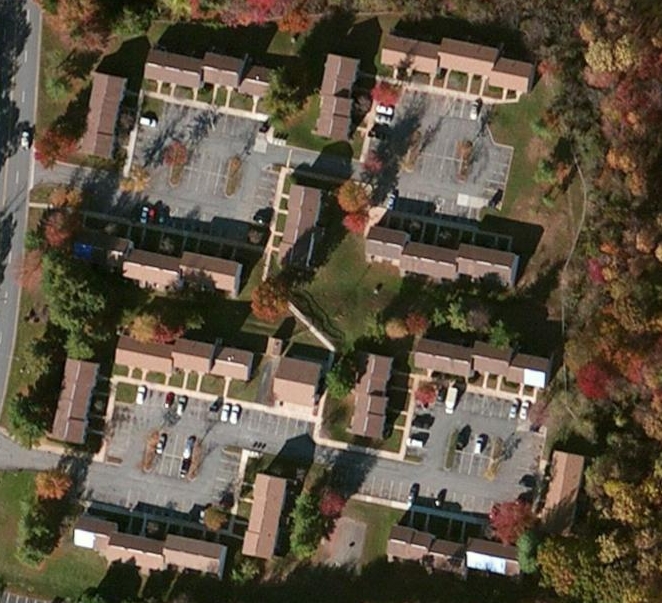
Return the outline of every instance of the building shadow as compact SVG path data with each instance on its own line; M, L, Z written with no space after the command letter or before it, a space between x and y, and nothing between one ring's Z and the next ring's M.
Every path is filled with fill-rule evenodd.
M127 78L127 89L137 94L140 90L143 79L144 66L150 47L149 39L145 36L141 36L125 41L116 52L105 56L97 67L97 71L111 75Z
M102 598L107 603L122 603L125 601L136 601L142 585L142 578L136 565L128 563L123 563L116 561L110 564L104 577L99 584L96 590L96 594Z

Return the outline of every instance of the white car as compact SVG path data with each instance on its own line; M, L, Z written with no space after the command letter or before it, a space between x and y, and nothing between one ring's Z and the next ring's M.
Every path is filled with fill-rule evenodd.
M514 400L511 405L509 412L509 419L513 420L517 418L518 413L520 406L519 402L518 400Z
M155 128L158 126L158 117L151 115L142 115L139 121L141 125L146 127Z
M470 107L470 112L469 116L471 120L477 120L479 115L482 103L478 98L477 100L473 101Z
M21 148L24 149L28 149L30 148L31 138L30 133L28 129L24 129L21 133L20 144Z
M459 392L457 388L453 386L449 386L446 393L445 401L444 405L446 414L453 414L456 406Z
M176 411L177 416L181 417L187 405L188 401L188 397L185 395L180 395L177 400L177 404Z
M230 418L230 414L232 410L232 405L229 403L225 403L222 408L221 410L220 419L221 422L228 422Z
M229 422L234 425L238 424L241 412L241 408L239 404L234 404L231 409L229 418Z
M393 210L395 206L395 203L398 197L398 190L394 188L389 191L386 197L385 204L387 210Z
M388 117L393 117L395 112L395 110L394 106L389 106L381 104L378 104L375 110L377 115L384 115Z
M474 448L474 454L481 454L485 448L487 441L487 434L481 434L476 437Z
M393 116L389 116L384 114L376 114L375 119L375 124L386 124L386 125L390 124L393 119Z
M136 399L136 404L141 405L143 405L146 399L148 390L146 386L144 385L140 385L137 390Z
M522 402L522 403L519 410L519 419L522 420L526 420L528 417L528 413L530 406L530 401L526 400Z
M196 436L189 436L186 442L182 457L184 461L185 460L191 459L194 446L196 442Z

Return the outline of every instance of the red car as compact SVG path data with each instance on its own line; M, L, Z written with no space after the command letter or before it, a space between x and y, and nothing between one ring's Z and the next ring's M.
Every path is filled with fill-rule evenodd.
M165 408L169 408L171 407L175 400L175 396L174 392L168 392L165 398L165 405L164 403Z

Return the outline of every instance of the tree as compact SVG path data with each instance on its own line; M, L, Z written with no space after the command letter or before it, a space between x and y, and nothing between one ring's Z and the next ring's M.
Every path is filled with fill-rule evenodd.
M185 329L184 325L170 325L165 323L162 317L152 313L144 312L133 319L128 328L130 336L135 339L142 342L165 343L171 343L183 335Z
M239 563L235 563L230 576L230 580L234 583L240 585L244 585L252 581L260 575L260 567L258 563L255 559L245 558Z
M309 29L310 25L310 17L306 9L305 1L297 4L290 10L284 14L282 18L278 23L278 30L295 35L302 33Z
M319 509L319 502L315 496L310 492L304 491L297 498L294 509L290 516L292 523L292 528L290 536L290 542L291 550L297 559L304 560L311 558L316 551L324 530L324 523L323 518Z
M37 567L53 549L57 535L54 531L41 505L32 496L30 499L21 501L20 506L21 513L18 525L16 556L20 562L33 567Z
M405 323L408 334L417 337L421 337L427 332L429 325L428 319L423 314L416 312L410 312L405 319Z
M433 382L422 382L415 392L415 400L426 408L432 406L437 398L438 388Z
M516 338L512 332L508 330L502 320L499 319L490 327L488 335L489 335L489 344L497 348L506 349L512 346L513 343Z
M65 186L58 186L49 194L49 203L53 208L60 209L65 208L74 209L78 209L82 203L82 192L80 188Z
M365 186L361 183L352 180L348 180L340 186L337 192L337 200L341 209L347 213L354 213L364 211L369 204L369 197Z
M169 166L176 167L181 167L185 165L188 160L188 152L186 146L181 141L175 140L166 148L164 155L164 163Z
M275 322L282 317L288 312L288 292L286 287L282 280L272 277L261 283L251 292L251 309L254 315L259 319L268 322Z
M63 248L69 246L80 226L78 214L64 209L59 209L50 212L44 222L43 228L44 238L47 245L52 248Z
M149 172L145 167L141 167L135 164L133 164L130 171L129 177L121 180L119 187L122 192L139 193L144 191L151 179Z
M537 569L537 565L536 556L538 547L540 543L540 538L536 532L532 530L527 530L517 539L518 561L522 572L528 574L535 573Z
M272 72L268 89L263 101L268 111L275 119L282 120L286 120L300 110L301 106L301 101L298 89L290 82L284 69L278 68Z
M26 290L33 293L38 290L42 280L42 252L38 249L33 249L24 254L17 272L17 279L20 286Z
M329 396L336 399L341 400L347 397L353 388L356 378L356 367L354 366L353 359L348 356L346 356L339 359L326 374L326 385Z
M399 88L387 82L379 81L373 88L371 92L371 96L374 102L388 106L397 104L400 94Z
M57 161L66 157L75 151L76 140L70 136L66 135L59 129L53 126L44 132L42 136L38 137L35 143L35 157L45 168L49 169L53 167Z
M319 505L320 512L323 517L333 519L340 517L347 501L341 494L327 487L322 493Z
M360 212L347 213L344 217L342 223L343 225L351 234L362 235L368 222L369 218L368 214L364 211L358 211Z
M384 162L374 150L371 150L365 160L363 166L363 171L372 176L378 175L382 171L384 166Z
M157 0L157 5L161 10L166 12L173 20L181 20L190 17L191 13L191 4L190 0Z
M227 514L221 507L216 506L210 507L205 510L204 521L204 525L209 529L213 531L218 531L226 524L228 519Z
M43 437L48 427L48 419L44 407L33 399L33 397L22 394L18 394L8 402L8 415L10 430L13 436L25 447L30 448Z
M45 88L46 94L51 100L58 101L66 97L69 93L71 89L71 85L67 78L55 76L46 77L45 84Z
M388 320L385 325L385 332L386 336L390 339L400 339L406 337L408 333L406 325L403 319L394 317Z
M37 473L35 480L35 490L36 494L39 499L56 500L62 500L68 493L72 485L72 481L71 477L61 470L55 469L50 470Z
M607 398L612 379L610 374L606 369L603 364L597 361L591 361L580 368L577 374L577 385L581 392L588 398L592 400L602 400Z
M490 526L495 537L505 544L514 545L521 535L532 527L535 521L531 506L529 503L519 500L495 504L492 508L489 515Z

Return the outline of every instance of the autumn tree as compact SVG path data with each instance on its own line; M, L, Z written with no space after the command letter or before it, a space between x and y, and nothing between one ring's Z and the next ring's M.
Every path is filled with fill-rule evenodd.
M429 322L426 316L418 312L410 312L405 319L405 323L408 334L417 337L423 336L427 331L429 326Z
M362 183L352 180L348 180L339 187L337 193L337 201L342 210L348 213L355 213L363 211L368 207L370 201L366 188Z
M288 312L288 293L287 288L282 280L272 277L263 282L251 292L251 309L253 313L257 318L266 322L275 322L282 317Z
M365 211L357 211L359 212L347 213L344 217L342 223L345 228L352 234L361 235L363 234L368 223L369 217Z
M384 166L384 162L382 158L372 149L368 154L364 162L363 167L364 172L370 176L374 176L379 174L383 170Z
M403 319L395 317L386 321L385 328L385 332L386 336L390 339L400 339L406 337L408 333L406 324Z
M421 382L415 392L414 397L417 402L426 408L432 406L436 400L438 392L438 388L433 382Z
M17 279L20 286L31 293L37 291L41 283L42 277L42 253L40 249L34 249L26 252L23 256L19 267L17 271Z
M327 487L322 493L319 504L319 510L323 517L333 519L340 517L347 501L343 496L334 490Z
M53 167L57 161L65 158L75 151L76 140L62 132L59 128L52 126L41 135L35 142L35 157L45 168L49 169Z
M490 511L489 518L490 525L494 536L504 544L514 545L522 534L533 526L535 519L530 504L519 499L514 501L495 504Z
M35 491L38 498L50 500L61 500L67 495L72 485L72 481L71 477L61 470L57 469L43 471L36 474L35 481Z
M310 26L310 17L306 9L306 3L304 1L298 3L290 10L286 12L278 23L278 27L279 31L285 32L295 36L308 30Z
M133 164L128 178L123 178L120 182L119 188L122 192L137 193L143 192L149 183L151 179L149 172L146 168Z
M377 103L388 106L397 104L400 94L400 90L395 86L387 82L379 81L373 88L371 92L371 98Z
M53 208L58 209L67 208L71 210L76 210L82 205L82 192L80 188L65 186L58 186L49 194L49 205Z
M184 166L188 160L188 151L184 143L178 140L174 140L166 149L164 155L164 163L169 166L176 167Z
M44 221L43 228L44 239L48 247L59 249L64 248L69 246L73 238L80 227L79 214L64 209L59 209L50 212Z
M205 527L213 531L218 531L226 524L228 519L227 514L221 507L215 506L205 509L204 522Z
M577 385L581 392L588 398L594 400L602 400L607 398L609 389L612 379L611 375L606 369L603 364L597 361L591 361L580 368L576 376L577 380Z

